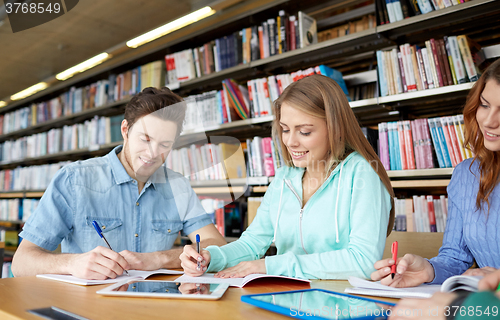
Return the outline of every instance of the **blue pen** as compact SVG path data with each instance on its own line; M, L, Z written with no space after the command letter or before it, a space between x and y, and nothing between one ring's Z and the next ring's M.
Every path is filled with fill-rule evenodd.
M92 221L92 224L98 234L105 242L110 250L114 251L107 240L106 239L102 233L102 231L97 222L95 221L96 220ZM127 275L129 275L128 271L126 270L124 270Z
M197 233L196 237L197 251L199 255L200 253L200 235L198 234ZM197 261L197 270L201 270L201 265L200 261Z

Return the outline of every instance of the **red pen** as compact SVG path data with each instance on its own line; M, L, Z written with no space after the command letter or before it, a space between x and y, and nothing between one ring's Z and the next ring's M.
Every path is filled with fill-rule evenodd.
M392 244L391 250L392 254L392 259L394 260L394 264L391 267L391 274L393 280L396 272L396 265L398 249L398 242L396 241L395 240Z

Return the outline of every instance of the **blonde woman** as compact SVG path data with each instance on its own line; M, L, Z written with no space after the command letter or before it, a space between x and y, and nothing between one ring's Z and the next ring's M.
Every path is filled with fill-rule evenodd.
M280 138L286 166L278 171L267 192L253 222L237 241L221 247L209 246L199 254L190 246L186 246L180 257L185 273L192 276L202 275L205 271L217 272L216 278L241 277L254 273L280 275L314 279L345 279L351 275L368 278L373 270L373 263L382 257L386 237L393 225L394 213L392 204L393 192L389 179L378 157L364 136L343 92L336 82L325 76L315 75L300 80L289 86L275 103L273 133ZM273 241L277 249L277 255L262 258ZM197 269L197 261L201 261L201 267Z

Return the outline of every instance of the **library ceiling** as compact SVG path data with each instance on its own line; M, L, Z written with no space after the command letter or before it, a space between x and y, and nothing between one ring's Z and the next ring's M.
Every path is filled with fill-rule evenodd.
M207 1L201 0L86 0L80 2L72 9L58 18L29 29L13 33L4 5L0 5L0 100L29 87L51 76L88 59L108 49L187 13L193 9L197 9Z

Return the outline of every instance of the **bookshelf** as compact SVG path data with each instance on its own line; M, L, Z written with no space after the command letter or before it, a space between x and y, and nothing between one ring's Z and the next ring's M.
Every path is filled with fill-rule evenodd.
M344 80L349 83L377 82L377 70L350 73L348 65L366 64L367 59L372 62L375 50L390 48L405 42L416 42L435 36L442 36L450 32L476 32L500 16L500 8L496 0L473 0L459 5L383 25L266 58L239 65L171 86L171 89L184 96L220 88L222 79L231 78L243 82L247 80L296 70L306 66L312 66L324 62L347 71ZM120 59L111 61L23 100L12 103L0 110L1 115L36 102L47 101L74 86L83 86L107 77L109 73L119 73L145 63L156 60L166 54L196 46L189 41L199 44L250 25L254 25L275 14L282 8L293 10L322 10L322 6L339 5L340 1L313 1L306 3L297 0L261 1L239 3L226 12L199 23L126 54ZM400 116L408 116L413 111L405 107L431 102L436 104L453 99L457 110L462 103L473 82L425 90L360 100L350 102L351 107L359 117L362 124L372 125L391 118L381 114L400 109ZM123 113L124 106L131 98L127 98L97 107L37 124L24 129L0 135L0 142L42 132L89 119L95 116L105 116ZM423 191L435 188L440 190L448 186L453 168L405 170L388 171L394 189L413 189ZM184 132L179 140L187 139L202 133L223 133L237 136L250 134L269 135L272 115L222 124ZM121 142L107 144L8 162L0 162L0 170L70 160L75 160L104 155ZM231 184L235 192L264 193L272 177L249 177L245 179L232 179ZM228 191L226 180L217 181L192 181L191 185L197 194L203 196L217 195ZM41 197L43 190L0 192L0 199L27 198ZM363 13L375 12L374 5L343 14L340 20ZM380 116L372 120L364 114ZM326 25L333 22L323 21L318 26ZM361 3L353 0L342 3ZM447 110L437 111L448 114Z

